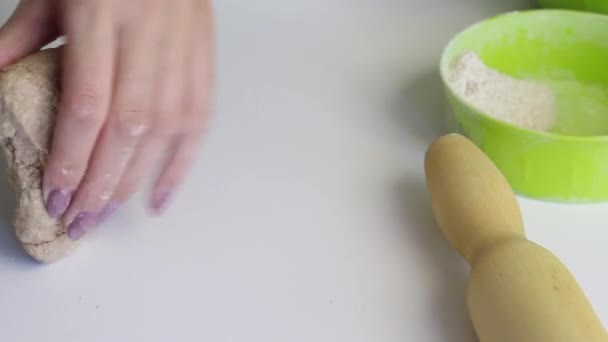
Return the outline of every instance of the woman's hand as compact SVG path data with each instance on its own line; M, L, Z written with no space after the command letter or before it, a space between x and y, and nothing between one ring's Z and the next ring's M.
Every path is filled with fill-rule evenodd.
M43 189L49 215L64 219L70 238L78 239L108 215L140 188L142 180L160 164L160 171L151 193L150 207L157 213L161 212L184 178L195 156L207 123L212 87L212 60L213 38L211 5L208 0L22 0L9 22L0 30L0 67L39 49L59 36L66 35L67 45L62 48L62 95L48 162L44 175Z

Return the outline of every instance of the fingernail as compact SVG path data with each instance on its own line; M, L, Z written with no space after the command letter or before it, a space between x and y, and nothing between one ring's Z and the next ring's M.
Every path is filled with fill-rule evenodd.
M58 218L63 215L69 206L71 201L71 192L67 190L63 189L55 189L49 193L47 200L46 207L48 214L53 218Z
M97 221L96 216L91 213L87 212L79 213L68 227L68 235L71 239L75 241L80 239L86 234L89 229L96 225Z
M155 194L152 201L152 210L157 214L161 214L166 208L168 203L171 196L171 192L169 191L160 191Z
M120 207L120 203L115 201L110 201L105 207L98 215L98 223L100 223L104 221L108 218Z

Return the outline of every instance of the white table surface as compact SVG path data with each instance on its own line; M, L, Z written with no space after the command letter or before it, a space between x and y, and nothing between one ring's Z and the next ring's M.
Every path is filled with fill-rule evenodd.
M436 69L440 49L452 35L469 24L499 12L530 6L529 1L445 0L267 0L249 1L223 0L216 4L219 41L219 91L214 123L192 177L171 211L161 219L146 218L138 200L123 209L69 258L52 266L38 266L28 260L15 242L8 223L13 199L0 183L0 340L9 342L208 341L221 342L330 342L476 341L465 308L465 285L468 267L440 236L432 218L423 178L422 159L427 144L441 132L442 95ZM553 250L571 268L603 319L608 324L608 278L601 263L608 261L608 205L568 206L520 200L530 237ZM0 12L5 19L16 2L3 0Z

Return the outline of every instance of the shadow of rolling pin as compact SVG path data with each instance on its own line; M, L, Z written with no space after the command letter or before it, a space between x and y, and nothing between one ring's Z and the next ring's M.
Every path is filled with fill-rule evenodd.
M507 181L492 162L477 146L461 135L451 134L437 139L428 149L425 161L425 171L434 213L444 235L449 241L466 259L472 267L468 286L467 303L475 331L482 342L592 342L608 341L607 333L574 277L558 258L549 251L526 238L523 222L517 201Z

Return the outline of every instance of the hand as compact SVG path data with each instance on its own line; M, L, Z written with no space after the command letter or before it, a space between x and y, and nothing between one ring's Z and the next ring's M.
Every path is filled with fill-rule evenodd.
M206 126L212 88L212 65L213 31L211 6L208 0L22 0L12 17L0 31L0 67L39 49L62 35L67 37L67 44L62 49L62 94L47 166L44 173L43 190L49 214L56 218L62 218L72 239L78 239L138 191L145 176L160 162L160 170L151 192L150 206L154 213L160 213L183 180L194 158Z

